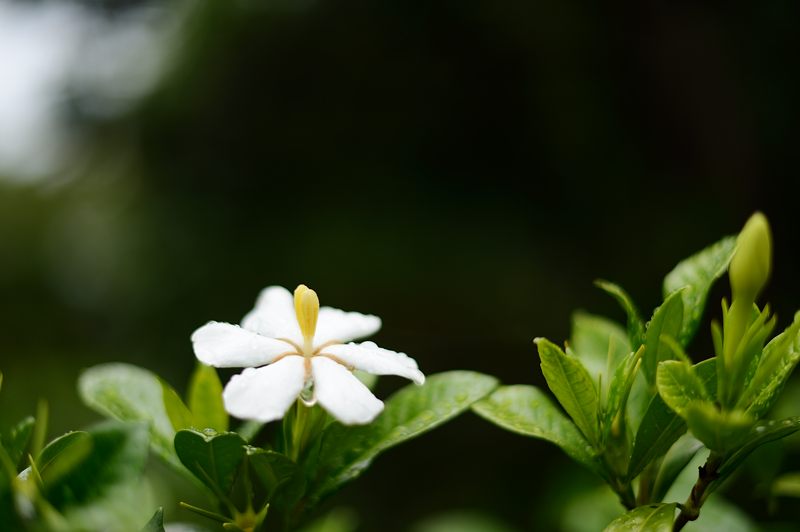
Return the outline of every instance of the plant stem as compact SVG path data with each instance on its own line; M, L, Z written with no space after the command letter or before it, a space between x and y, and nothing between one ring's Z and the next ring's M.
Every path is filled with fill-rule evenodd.
M698 479L694 485L689 496L686 501L681 507L681 511L676 520L673 526L673 532L679 532L688 522L696 520L699 516L701 507L709 494L707 491L712 482L719 478L718 469L721 464L721 460L719 456L712 452L709 456L704 465L698 468Z

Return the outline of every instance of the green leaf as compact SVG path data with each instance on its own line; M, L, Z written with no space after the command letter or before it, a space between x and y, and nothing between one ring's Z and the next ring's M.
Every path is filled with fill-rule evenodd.
M298 466L285 455L273 451L252 447L247 447L246 450L248 459L257 477L261 482L267 493L267 500L270 500L276 491L283 485L293 479L298 472Z
M721 411L712 403L696 401L689 404L684 411L685 420L690 431L711 450L720 453L725 453L739 446L742 439L753 426L755 419L741 410Z
M572 317L572 332L569 344L568 353L573 354L587 370L594 381L598 390L602 388L607 389L610 378L619 362L632 351L630 343L624 330L616 323L606 318L582 312L575 312Z
M199 432L192 430L182 430L177 432L174 444L177 455L186 468L217 494L227 495L232 487L237 469L245 455L245 442L237 433L217 433L213 431Z
M715 280L722 276L727 269L736 247L736 236L728 236L679 263L664 279L663 288L664 297L681 288L686 288L680 293L683 301L684 313L680 333L676 337L682 345L686 346L695 334L701 320L709 291Z
M746 407L747 412L756 418L760 418L767 413L777 399L785 383L800 360L800 311L795 316L793 323L784 332L777 336L765 346L755 373L737 404Z
M54 484L78 467L91 452L94 445L92 437L88 432L78 431L65 434L49 443L42 451L36 461L36 467L46 487Z
M685 418L687 409L690 404L697 402L706 402L711 400L704 384L695 372L692 366L683 361L664 361L659 364L657 375L657 386L660 396L669 407L679 415Z
M148 439L147 427L140 423L122 423L111 421L96 426L87 431L91 441L91 450L80 463L78 467L72 468L59 478L46 485L47 498L57 509L67 504L84 503L102 495L114 487L138 477L142 474L147 457ZM65 452L73 452L75 442L61 452L50 467L55 467ZM46 458L43 450L41 457Z
M141 531L142 532L163 532L165 531L163 523L163 507L159 507L151 518Z
M754 450L763 445L788 436L800 430L800 417L792 417L781 420L775 420L763 421L756 423L739 443L736 449L725 458L719 469L719 477L715 483L719 483L736 470L741 464Z
M655 504L639 507L632 510L619 517L613 521L606 527L605 532L671 532L677 504L671 503L669 504Z
M635 478L644 468L647 464L666 453L675 442L686 430L686 424L663 400L660 395L656 394L652 398L642 419L635 437L628 475L630 479ZM699 379L702 387L708 391L711 398L716 388L716 360L712 358L694 365L693 372Z
M617 417L620 412L624 412L635 378L637 374L643 348L634 353L629 353L628 357L619 363L609 385L609 390L607 402L605 408L603 423L604 429L604 441L610 436L619 438L626 428L623 422L616 435L611 433L614 429L615 418L621 421L624 420L624 416Z
M164 381L160 381L162 386L162 398L165 410L173 428L175 431L195 427L194 418L191 412L175 390Z
M657 366L659 362L673 358L673 353L669 346L662 343L662 336L677 338L680 333L683 320L683 304L681 291L676 291L667 296L663 303L655 310L652 318L648 324L645 336L645 350L642 363L642 371L650 384L655 382Z
M514 385L512 386L501 386L488 396L472 405L472 410L485 419L507 430L523 435L546 440L558 446L572 458L593 470L598 467L590 446L572 421L563 414L542 391L535 387L527 385Z
M188 404L198 429L210 428L218 432L224 432L228 430L229 424L229 418L224 406L222 395L223 388L215 368L198 363L190 382L188 393Z
M162 388L158 377L149 371L132 365L120 363L110 363L93 367L83 372L78 380L78 387L81 398L87 406L106 416L123 421L143 421L148 423L150 431L150 445L156 454L179 470L183 470L175 454L173 446L174 430L165 409L162 398Z
M311 506L346 482L359 476L381 452L430 430L455 417L496 388L498 383L493 377L470 371L451 371L430 376L423 386L408 385L388 399L383 413L370 425L350 427L336 423L327 427L323 434L317 462L316 475L307 493Z
M599 279L595 281L595 285L597 286L615 299L626 313L627 317L627 331L630 344L631 350L635 350L643 343L644 331L644 324L638 310L633 302L632 298L628 295L626 291L619 286L606 280Z
M536 342L541 360L541 368L549 387L563 407L589 442L594 446L599 444L598 392L587 370L576 358L565 355L558 346L544 338L536 338Z
M668 491L680 474L703 447L702 443L698 440L687 434L677 440L665 455L660 467L653 489L652 500L657 501L661 501L666 495Z
M11 430L7 438L2 439L2 443L8 454L8 457L15 466L19 465L20 461L24 455L30 440L35 423L35 419L30 416L25 418L14 426Z

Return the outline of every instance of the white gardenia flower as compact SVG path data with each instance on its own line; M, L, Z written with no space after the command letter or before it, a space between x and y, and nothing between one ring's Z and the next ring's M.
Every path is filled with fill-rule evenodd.
M383 410L383 403L351 372L356 369L378 375L396 375L408 378L417 384L423 384L426 377L419 371L416 361L405 354L381 348L372 342L354 343L350 341L372 335L380 329L381 321L378 317L326 307L320 308L317 293L303 285L299 285L293 295L283 287L274 286L265 288L259 296L255 308L243 318L241 326L212 321L196 330L191 337L197 359L214 367L246 367L241 374L233 376L224 389L223 396L226 409L233 416L267 422L282 418L291 405L299 398L308 406L318 403L343 424L365 424L370 422Z

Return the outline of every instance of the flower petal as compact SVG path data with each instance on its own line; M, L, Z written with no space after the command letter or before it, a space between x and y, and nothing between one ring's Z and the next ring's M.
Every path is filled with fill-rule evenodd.
M320 308L314 341L314 345L320 345L330 341L346 342L371 335L377 332L381 326L381 321L379 317L372 315L366 315L356 312L349 312L329 307Z
M268 337L277 338L285 338L302 345L303 339L297 320L294 307L293 296L287 289L279 286L271 286L261 290L254 309L245 316L241 323L242 327Z
M222 392L226 410L232 415L242 419L250 419L267 422L281 418L296 399L302 390L305 382L305 361L303 357L291 355L284 358L273 364L259 368L247 368L241 374L233 376Z
M313 357L311 361L314 381L314 394L318 402L341 423L349 425L370 423L383 409L383 402L376 398L363 383L346 368L330 359L323 357Z
M404 353L396 352L378 347L374 342L364 342L359 344L354 343L334 345L325 348L321 354L327 354L332 355L346 364L360 370L377 375L398 375L409 379L418 384L424 384L425 376L418 368L416 361Z
M216 322L212 321L196 330L191 337L196 357L203 363L217 367L246 367L259 366L269 363L282 354L290 353L294 351L293 347L286 342L266 337L232 324Z

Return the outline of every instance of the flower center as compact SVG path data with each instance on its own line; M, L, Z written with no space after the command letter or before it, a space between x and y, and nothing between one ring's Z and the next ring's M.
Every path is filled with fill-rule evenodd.
M313 343L319 311L319 300L316 292L301 284L296 289L294 293L294 304L298 323L304 340L302 354L307 358L313 356L314 352Z

